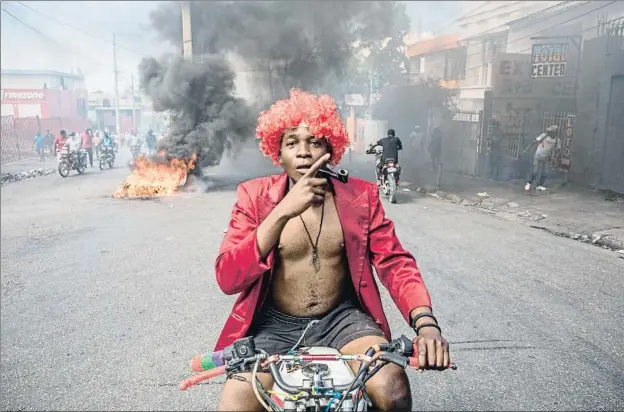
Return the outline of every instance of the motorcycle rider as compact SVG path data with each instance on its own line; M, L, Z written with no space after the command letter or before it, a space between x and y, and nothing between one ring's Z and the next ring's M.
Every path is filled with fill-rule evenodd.
M68 139L66 130L60 130L59 136L56 137L54 143L55 154L59 152L63 147Z
M99 146L99 150L101 154L102 151L110 151L113 159L114 161L115 155L115 150L114 152L115 147L115 143L112 137L108 131L109 130L105 130L104 135L101 142Z
M387 133L387 137L382 138L373 145L372 145L370 150L378 146L382 146L382 153L376 168L377 184L379 187L381 184L381 171L386 162L387 159L393 159L398 166L398 151L403 149L401 139L397 137L396 138L394 129L389 129Z
M216 281L222 291L229 295L239 294L233 310L228 318L215 348L219 350L246 336L253 336L256 347L270 354L283 354L299 345L332 347L344 354L361 354L373 345L389 342L390 330L373 274L373 267L405 319L417 332L413 342L419 349L419 359L423 368L439 369L449 364L448 344L442 336L431 309L431 300L413 255L404 249L396 236L393 222L386 217L377 186L361 179L351 177L346 184L316 177L317 170L326 163L338 164L349 144L347 133L332 98L292 89L289 98L279 101L260 114L256 131L262 152L284 170L281 174L257 178L240 184L228 227L215 262ZM366 383L366 390L376 408L395 411L411 410L412 404L408 378L403 368L389 363ZM251 373L236 373L227 378L217 410L261 410L250 383ZM265 388L272 388L272 377L264 371L257 376Z
M72 132L71 132L63 147L67 147L69 152L69 158L70 162L74 160L72 157L77 156L77 152L80 150L81 142L76 133ZM81 160L78 158L76 158L76 160Z

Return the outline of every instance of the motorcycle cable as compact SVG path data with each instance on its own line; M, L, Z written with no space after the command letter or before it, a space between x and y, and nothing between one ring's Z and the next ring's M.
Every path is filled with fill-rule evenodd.
M338 404L334 410L339 412L339 409L342 404L346 399L348 395L354 388L356 383L367 370L370 365L370 361L364 368L361 368L355 378L352 382L349 388L345 391ZM364 362L362 362L362 365L364 365Z

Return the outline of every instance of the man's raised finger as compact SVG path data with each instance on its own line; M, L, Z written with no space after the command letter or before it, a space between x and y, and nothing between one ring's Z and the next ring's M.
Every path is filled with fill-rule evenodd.
M326 153L313 164L304 175L304 177L309 177L314 176L317 172L324 164L328 162L331 156L329 153Z

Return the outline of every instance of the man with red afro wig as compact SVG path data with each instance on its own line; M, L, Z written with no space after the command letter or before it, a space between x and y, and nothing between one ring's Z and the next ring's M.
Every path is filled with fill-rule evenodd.
M419 347L420 365L428 369L442 369L449 364L448 344L442 336L431 308L431 300L413 256L403 248L396 236L393 223L385 215L376 184L355 178L345 183L317 177L317 171L326 164L337 165L350 142L333 100L327 95L319 97L304 91L292 90L289 98L279 101L259 116L257 132L262 152L283 168L284 173L250 180L239 186L230 222L215 264L217 282L225 294L239 295L214 350L220 350L245 336L254 336L255 347L271 354L283 354L300 346L317 346L334 348L345 354L362 354L373 345L387 342L392 337L371 267L389 292L405 319L416 332L414 343ZM409 383L404 369L389 363L365 384L367 391L375 407L382 410L411 410L412 404ZM262 410L252 389L250 374L242 373L239 379L227 379L218 410ZM265 388L272 388L271 374L260 373L259 378Z

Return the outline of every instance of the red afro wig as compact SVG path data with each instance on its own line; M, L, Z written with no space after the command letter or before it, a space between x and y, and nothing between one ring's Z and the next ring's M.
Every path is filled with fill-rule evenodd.
M260 147L265 156L270 157L275 165L279 165L279 157L282 135L285 130L296 127L303 122L309 126L310 133L318 138L325 138L331 149L332 157L329 163L333 165L337 165L349 144L349 139L343 123L337 111L336 105L333 99L327 95L316 96L310 93L297 89L291 89L289 98L278 101L267 110L260 113L255 136L260 140Z

